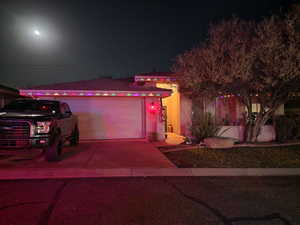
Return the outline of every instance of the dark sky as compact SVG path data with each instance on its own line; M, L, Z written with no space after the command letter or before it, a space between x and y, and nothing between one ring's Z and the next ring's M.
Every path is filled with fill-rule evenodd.
M259 20L273 12L277 12L281 7L285 8L294 0L211 0L203 1L199 0L194 2L188 0L174 1L162 1L151 0L147 1L113 0L106 1L44 0L0 0L0 84L18 87L59 82L91 79L102 76L126 77L140 72L163 71L169 71L177 55L199 44L205 37L209 23L229 18L233 15L246 19L252 19ZM41 34L40 38L33 35L34 29L38 29Z

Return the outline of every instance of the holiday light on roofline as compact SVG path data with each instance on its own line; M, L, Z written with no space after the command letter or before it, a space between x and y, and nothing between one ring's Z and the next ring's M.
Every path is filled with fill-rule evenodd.
M52 96L57 97L61 96L66 97L73 97L77 96L82 97L91 97L95 96L97 97L101 96L108 97L167 97L171 95L171 93L169 92L133 92L126 92L122 91L118 92L118 91L113 92L103 91L64 91L66 90L60 91L52 91L48 90L44 91L37 91L29 90L31 91L21 90L20 93L25 96L29 96L44 97L42 96L48 97Z

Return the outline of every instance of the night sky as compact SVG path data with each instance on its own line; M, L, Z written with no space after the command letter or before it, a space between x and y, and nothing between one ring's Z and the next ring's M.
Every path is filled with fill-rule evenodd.
M294 0L236 0L180 1L158 1L154 0L146 1L116 1L112 0L108 1L42 0L31 1L21 0L0 0L0 84L8 85L14 87L26 87L32 85L91 79L104 76L123 77L131 76L137 73L157 71L169 71L177 55L199 44L206 36L209 23L229 18L233 15L246 19L259 20L273 12L278 12L280 8L285 9ZM39 30L40 36L34 35L34 30Z

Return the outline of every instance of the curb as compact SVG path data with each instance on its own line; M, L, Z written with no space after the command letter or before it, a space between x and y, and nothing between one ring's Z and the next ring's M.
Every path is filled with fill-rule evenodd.
M175 168L129 168L107 169L89 169L67 168L62 169L50 168L26 168L25 170L15 169L0 169L0 180L20 180L43 179L67 179L71 178L75 179L84 178L98 178L121 177L189 177L222 176L226 177L237 176L300 176L300 168L179 168L181 169Z
M294 142L296 143L291 143L273 144L234 144L232 148L253 148L273 147L281 147L296 146L300 145L300 142ZM159 147L165 147L163 146L155 146L160 152L165 153L181 151L186 150L190 150L202 148L207 148L207 146L199 145L188 146L184 147L178 147L177 149L175 144L174 147L175 148L165 149Z

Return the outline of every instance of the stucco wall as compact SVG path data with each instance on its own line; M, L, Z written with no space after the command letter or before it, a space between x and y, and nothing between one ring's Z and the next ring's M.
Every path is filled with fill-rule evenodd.
M164 121L161 120L160 116L161 116L159 111L158 111L154 113L149 110L149 106L152 104L154 104L159 108L161 103L160 102L160 98L156 97L149 97L145 98L145 110L146 114L145 118L145 122L146 130L145 128L146 135L145 135L147 139L151 140L154 134L158 140L164 140L165 138L165 130Z
M222 126L221 130L220 130L219 134L223 134L220 136L224 137L228 137L238 139L239 141L243 141L243 139L244 127L240 126ZM258 142L267 142L275 140L276 136L275 135L275 130L273 126L269 125L264 125L266 126L263 126L260 134L258 137Z
M191 134L190 128L192 123L191 119L192 117L192 100L181 94L180 97L181 98L180 101L180 125L181 135L186 136L190 136Z

